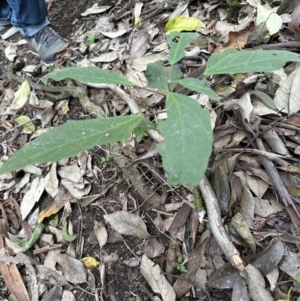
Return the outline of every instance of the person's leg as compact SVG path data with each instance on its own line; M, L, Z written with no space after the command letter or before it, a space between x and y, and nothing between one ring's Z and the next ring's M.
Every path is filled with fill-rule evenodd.
M51 26L47 18L48 14L47 4L45 0L31 0L27 1L23 0L0 0L0 2L3 6L3 16L0 11L0 17L4 21L10 20L13 25L19 30L26 40L31 51L39 55L45 63L50 63L55 62L55 55L68 47L68 41L60 37ZM7 3L8 7L4 5L5 1Z
M7 4L6 0L0 0L0 35L3 40L7 39L17 33L18 31L16 28L11 25L11 20L10 22L12 11L12 10L8 3Z
M19 30L24 37L31 37L43 28L49 24L48 18L48 11L47 6L45 0L32 0L28 1L20 0L6 0L8 4L11 9L11 16L10 20L13 25Z
M10 20L12 11L10 7L6 1L7 0L0 0L0 26L10 25Z

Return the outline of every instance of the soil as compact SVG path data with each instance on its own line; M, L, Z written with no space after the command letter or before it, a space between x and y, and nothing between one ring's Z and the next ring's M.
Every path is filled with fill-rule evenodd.
M92 0L86 0L82 1L78 0L73 1L63 0L57 0L52 3L51 9L49 13L49 19L51 23L57 30L60 35L65 38L69 39L78 27L78 24L82 23L81 18L81 13L91 6L98 1Z

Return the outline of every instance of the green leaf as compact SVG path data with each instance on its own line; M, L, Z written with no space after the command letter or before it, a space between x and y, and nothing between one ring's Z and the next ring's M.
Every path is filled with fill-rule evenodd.
M138 141L141 141L144 135L144 132L148 130L154 129L156 128L155 124L148 119L145 118L144 117L138 126L133 132L135 134Z
M45 225L41 223L39 223L34 230L30 239L20 243L20 247L25 251L26 251L32 247L34 245L41 235L45 227Z
M298 283L300 283L300 274L298 274L298 276L297 274L295 278Z
M172 65L176 63L186 56L184 51L186 47L190 45L191 41L195 38L195 34L193 33L184 33L172 32L168 37L167 42L170 48L170 53L168 57L168 62Z
M66 216L65 216L62 221L62 233L63 237L66 241L70 242L75 240L77 236L76 234L72 235L68 234L68 227L67 220Z
M167 120L160 123L158 127L165 139L164 143L158 145L158 149L163 158L163 166L168 174L168 181L171 185L186 184L196 186L202 178L205 172L211 153L213 140L209 113L203 109L197 102L189 97L175 93L168 93L166 100L166 105L168 116Z
M88 45L91 45L95 43L95 33L90 34L87 38L86 41L87 46Z
M177 82L182 76L181 72L179 67L177 66L164 67L163 62L161 61L156 61L156 62L148 64L147 67L145 74L146 77L148 82L148 86L151 88L158 89L163 92L166 93L175 89Z
M281 50L260 50L262 49L254 50L241 50L239 51L233 48L231 48L226 50L221 53L212 54L207 63L207 67L204 73L205 76L216 74L231 74L235 73L256 72L271 72L279 69L284 66L284 64L290 61L300 62L300 57L298 54L287 51Z
M190 90L205 94L210 98L214 100L218 101L218 97L216 93L210 88L206 81L201 81L195 78L186 78L179 81L179 84L186 88L190 89Z
M168 91L168 83L167 79L165 75L165 68L162 61L156 61L156 62L148 64L145 73L148 83L148 87L155 89L158 89L165 93L169 92Z
M72 79L82 83L93 83L112 84L125 85L130 86L135 85L122 76L115 72L107 70L104 70L94 66L88 67L72 67L60 69L54 71L44 76L41 80L44 84L47 84L53 80L58 81L66 79Z
M7 161L3 165L0 169L0 174L1 174L20 169L28 165L46 162L53 162L68 157L72 157L85 150L90 149L96 145L101 145L118 141L122 141L128 138L133 131L139 124L143 117L139 115L132 115L130 116L126 116L74 121L69 121L65 124L55 128L41 135L24 147L19 150Z
M267 94L261 91L257 90L252 90L251 92L250 90L250 95L253 95L260 99L265 105L271 109L276 110L276 106L273 99Z

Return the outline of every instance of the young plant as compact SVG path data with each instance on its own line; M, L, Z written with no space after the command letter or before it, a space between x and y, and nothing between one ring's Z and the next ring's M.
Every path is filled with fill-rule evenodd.
M185 56L184 50L191 42L194 36L190 33L182 33L172 32L167 39L170 47L170 53L168 59L170 66L167 67L160 61L148 65L146 72L149 88L158 89L166 95L167 120L160 123L158 129L164 138L164 142L157 146L163 160L163 166L168 176L168 182L172 185L182 184L197 185L202 178L207 167L211 153L213 141L209 113L205 110L192 98L173 92L175 87L178 83L188 89L208 95L212 99L217 101L218 97L205 80L200 80L193 78L187 78L181 79L182 75L176 63ZM150 126L140 114L128 116L112 117L78 121L69 121L65 124L43 134L15 153L0 169L0 174L20 169L28 165L47 162L54 162L66 157L72 157L85 150L90 149L97 145L101 145L125 140L129 138L132 132L142 132ZM279 69L288 61L300 61L299 55L288 51L262 50L238 51L234 49L228 49L221 53L211 55L208 61L204 76L209 76L215 74L227 74L249 72L271 72ZM56 70L48 74L41 79L44 84L48 84L52 80L58 81L66 79L72 79L82 83L109 84L128 86L133 86L134 84L115 72L100 69L96 67L72 67Z
M183 257L179 256L177 260L177 270L178 270L182 273L188 272L187 271L184 264Z

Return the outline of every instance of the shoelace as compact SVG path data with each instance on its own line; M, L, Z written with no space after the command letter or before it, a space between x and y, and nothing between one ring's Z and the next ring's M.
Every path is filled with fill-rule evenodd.
M60 38L53 28L49 25L45 27L36 34L36 40L44 43L48 46L52 45L52 44Z

